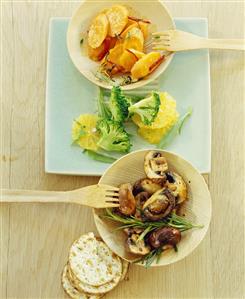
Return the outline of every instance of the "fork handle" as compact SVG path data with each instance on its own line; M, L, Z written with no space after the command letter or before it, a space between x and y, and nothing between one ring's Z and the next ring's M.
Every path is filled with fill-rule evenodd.
M15 189L17 190L9 189L1 189L0 200L0 202L9 203L61 203L61 202L65 203L69 202L67 192L46 191L28 190L21 190Z
M245 50L245 41L242 39L202 39L202 44L201 42L202 48L217 49L221 49L240 50Z

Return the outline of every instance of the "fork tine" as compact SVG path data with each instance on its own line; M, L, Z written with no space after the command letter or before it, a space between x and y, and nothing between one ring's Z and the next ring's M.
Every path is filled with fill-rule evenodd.
M110 199L115 201L119 201L119 197L117 196L106 195L104 196L108 199L106 200Z
M164 40L160 42L155 42L154 41L153 46L163 46L161 45L169 46L170 45L170 41L168 40Z
M168 52L168 46L164 46L162 45L163 46L158 46L151 48L154 50L162 50L160 51L167 50Z

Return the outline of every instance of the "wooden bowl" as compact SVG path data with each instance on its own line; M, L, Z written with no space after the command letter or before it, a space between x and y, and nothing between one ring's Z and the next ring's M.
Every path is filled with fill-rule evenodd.
M162 152L168 161L169 169L177 172L182 176L187 185L188 191L188 199L185 204L184 207L185 218L196 224L201 224L205 227L190 230L182 233L182 238L178 246L178 253L171 249L163 252L158 263L153 263L152 266L161 266L170 264L178 261L189 255L200 243L204 237L208 229L211 217L211 199L209 191L204 179L200 173L187 161L176 154L170 152L158 150ZM100 183L118 186L123 183L133 183L137 180L145 177L143 166L144 157L148 150L139 150L124 156L111 165L100 179ZM131 262L135 260L135 255L128 253L125 249L125 243L126 237L125 233L119 230L114 231L118 224L101 218L100 216L106 213L103 209L96 209L94 212L94 218L96 226L100 235L107 245L118 255L122 258Z
M165 6L158 0L154 0L150 1L146 0L139 1L122 1L118 2L103 0L99 0L95 2L91 0L84 0L75 12L70 21L67 33L67 46L70 57L77 69L90 81L97 85L109 89L113 87L109 83L103 82L96 78L95 74L100 63L91 60L87 55L85 45L81 47L80 43L81 37L81 32L84 33L88 30L92 19L98 12L115 4L122 4L130 8L142 17L150 19L156 26L154 29L162 30L175 29L175 25L173 19ZM164 62L151 74L145 78L135 83L123 86L122 87L123 90L129 90L141 87L155 80L159 75L163 73L171 61L174 54L172 53L167 56Z

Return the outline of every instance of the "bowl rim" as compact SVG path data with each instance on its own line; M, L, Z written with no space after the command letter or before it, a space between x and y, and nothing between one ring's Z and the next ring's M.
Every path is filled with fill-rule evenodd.
M82 6L86 4L88 2L93 2L93 0L83 0L73 13L69 21L66 37L66 42L69 55L69 56L77 70L88 80L92 83L99 87L102 87L106 89L112 89L113 86L104 83L94 77L94 80L91 80L91 77L88 76L86 72L82 72L77 62L77 60L72 54L72 44L70 41L70 36L72 33L72 22L75 17ZM165 61L164 66L157 75L154 76L154 71L151 75L150 78L143 79L131 84L120 86L122 90L126 91L127 90L132 90L137 88L141 88L159 78L166 70L171 62L175 54L174 52L170 52L169 56L168 54L168 59ZM163 7L171 22L173 31L175 28L176 30L176 27L174 19L171 14L169 9L166 6L161 0L153 0L151 1L156 2L159 4ZM117 4L117 2L121 4L126 4L130 5L130 2L135 2L131 0L130 1L122 0L124 1L119 1L113 2L113 4Z
M175 158L183 160L186 163L194 170L199 177L205 187L206 191L209 196L206 198L207 204L209 207L209 211L210 211L208 220L206 225L201 229L203 229L203 233L202 237L197 244L194 245L189 252L187 252L179 259L175 261L171 261L163 264L159 264L155 263L150 267L161 267L165 266L179 262L185 258L193 253L195 249L199 246L207 234L208 230L209 230L210 224L212 217L212 204L211 195L207 184L203 176L198 170L195 166L191 165L193 164L187 160L180 155L177 154L171 151L167 151L162 149L155 148L154 151L160 151L171 155ZM140 152L143 152L152 151L148 149L141 149L139 150L133 151L121 157L110 165L106 170L102 176L100 178L98 184L100 183L110 170L112 168L120 161L125 158L133 154L136 154ZM97 226L97 223L95 219L96 215L96 210L98 209L93 209L93 217L96 228L100 236L106 244L107 244L100 232ZM134 264L140 266L144 267L144 265L139 262L138 262ZM123 259L129 262L131 262L130 261L120 256ZM113 251L112 247L111 250Z

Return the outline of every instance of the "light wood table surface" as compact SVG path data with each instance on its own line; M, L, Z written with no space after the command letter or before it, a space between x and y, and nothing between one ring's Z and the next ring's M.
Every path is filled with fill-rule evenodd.
M212 172L207 179L212 196L213 212L211 225L207 235L199 247L188 257L182 261L167 267L146 270L142 267L131 266L129 278L105 298L142 299L169 298L243 298L244 291L244 133L244 57L242 52L222 51L211 51L212 135ZM45 89L48 30L50 16L69 17L80 2L70 1L2 1L2 8L2 79L2 95L3 101L1 119L2 134L1 159L2 187L51 190L66 190L92 184L98 182L98 177L82 177L44 174L44 163ZM68 250L71 244L79 235L88 231L95 231L91 210L87 208L61 204L0 204L1 216L1 298L66 298L60 283L60 275L67 258ZM209 22L209 37L232 38L244 38L243 2L201 1L167 1L166 4L175 17L207 17Z

